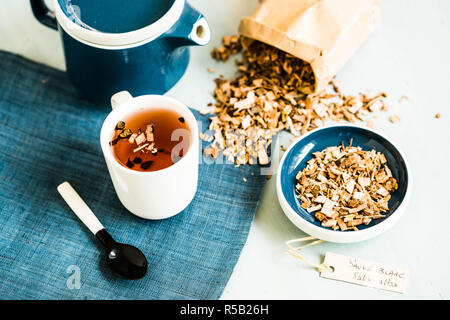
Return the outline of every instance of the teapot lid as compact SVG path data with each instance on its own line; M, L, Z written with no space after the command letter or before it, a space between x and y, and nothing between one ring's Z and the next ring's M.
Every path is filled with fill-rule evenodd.
M79 40L84 41L97 46L125 46L145 41L151 41L169 29L178 21L184 6L185 0L135 0L131 1L115 0L54 0L55 14L60 25L66 32Z

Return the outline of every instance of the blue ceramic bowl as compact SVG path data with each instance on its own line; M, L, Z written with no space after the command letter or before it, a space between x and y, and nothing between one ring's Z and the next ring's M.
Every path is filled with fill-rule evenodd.
M389 229L401 216L409 199L411 191L411 175L405 158L391 140L372 130L350 125L338 125L317 129L302 137L292 145L285 153L280 164L277 177L277 193L280 204L287 217L298 227L305 232L319 239L342 243L362 241L373 237ZM384 154L394 177L398 182L398 190L391 194L391 198L389 202L389 210L385 213L385 218L374 220L368 225L358 225L358 231L336 231L321 226L320 222L315 219L314 215L301 207L301 202L296 196L295 186L297 173L305 168L307 163L313 156L312 154L331 146L336 146L342 143L348 145L353 138L353 146L359 146L364 150L370 150L374 149Z

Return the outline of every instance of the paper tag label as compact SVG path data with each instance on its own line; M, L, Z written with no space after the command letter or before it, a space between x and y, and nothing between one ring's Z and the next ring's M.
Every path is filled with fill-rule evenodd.
M327 251L323 265L324 264L334 270L332 271L322 271L320 275L325 278L344 281L360 285L372 287L400 293L405 293L408 274L408 270L359 259L333 253Z

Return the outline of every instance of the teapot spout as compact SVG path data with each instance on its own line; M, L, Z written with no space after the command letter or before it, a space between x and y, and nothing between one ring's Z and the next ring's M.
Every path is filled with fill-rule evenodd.
M205 17L186 2L182 13L178 21L178 22L162 36L170 39L174 46L178 47L181 46L191 46L198 45L202 46L208 44L211 38L211 32Z

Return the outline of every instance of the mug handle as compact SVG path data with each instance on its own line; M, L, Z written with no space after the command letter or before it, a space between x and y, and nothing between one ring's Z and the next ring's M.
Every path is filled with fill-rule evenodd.
M37 20L44 25L51 28L55 30L57 30L57 21L54 12L49 9L46 4L44 0L30 0L31 8L34 15Z
M111 106L113 110L118 106L128 101L133 99L133 96L127 91L122 91L115 94L111 97Z

